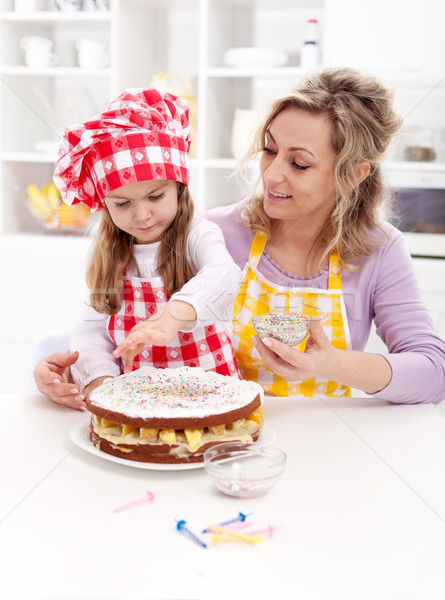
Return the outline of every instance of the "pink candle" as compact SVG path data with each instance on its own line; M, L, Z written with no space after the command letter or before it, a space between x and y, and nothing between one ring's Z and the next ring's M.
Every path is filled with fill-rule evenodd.
M134 506L144 502L150 501L151 503L154 499L154 495L158 493L159 492L155 492L147 491L143 497L134 500L130 502L118 507L113 510L115 513L123 511L133 507Z

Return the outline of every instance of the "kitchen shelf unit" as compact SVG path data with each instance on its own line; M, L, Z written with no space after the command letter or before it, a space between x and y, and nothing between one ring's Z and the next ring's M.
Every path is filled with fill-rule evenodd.
M304 72L299 65L299 50L302 43L307 20L312 17L318 19L322 28L324 0L294 2L287 0L278 0L272 4L264 0L217 0L202 3L203 28L198 100L200 108L199 121L203 126L198 128L198 146L201 152L202 168L200 195L206 208L234 202L242 198L249 188L240 189L240 183L229 176L238 162L232 157L231 148L232 126L236 109L252 109L263 115L274 97L291 89ZM278 49L287 53L289 59L284 66L273 68L260 68L228 67L224 61L224 55L227 50L238 47L257 47ZM259 176L256 160L248 171L250 184Z
M351 8L351 0L276 0L272 6L269 0L112 0L107 12L63 12L48 10L25 14L11 11L12 0L0 0L0 74L3 82L0 97L0 115L3 134L0 142L1 232L14 234L39 232L22 219L21 208L27 183L38 177L40 185L51 179L56 153L35 151L35 142L41 140L57 140L57 131L46 119L45 107L33 91L37 86L52 104L63 99L67 94L73 96L76 109L66 116L67 122L81 121L103 108L108 100L128 87L147 87L156 74L166 72L179 74L191 83L197 100L196 156L190 160L191 189L198 207L203 210L218 205L234 202L242 197L238 182L229 176L238 163L231 155L231 129L235 110L239 108L266 111L272 98L292 88L305 71L299 65L299 52L307 19L316 18L320 21L322 60L329 65L329 57L338 62L343 56L336 30L345 26L340 15ZM383 59L373 49L372 56L380 66L376 71L399 90L402 112L409 113L409 107L416 103L415 117L424 122L435 118L442 85L435 71L408 65L400 52L391 68L382 70ZM385 164L389 182L396 187L445 187L445 163L405 163L395 159ZM275 68L228 68L224 62L224 51L239 46L270 47L286 51L289 58L286 65ZM19 46L20 37L31 34L51 36L60 59L57 66L44 69L32 69L23 65L23 54ZM96 37L104 41L110 56L109 68L91 70L78 68L73 47L74 39L79 36ZM259 174L254 160L248 172L251 183ZM427 101L418 102L414 99L436 88L438 93L430 93ZM367 68L366 48L361 48L357 55ZM14 203L6 202L12 195Z
M46 229L30 216L25 204L27 184L34 183L40 186L51 181L56 157L59 137L64 127L70 123L82 120L91 115L109 99L117 87L114 65L116 45L116 10L76 12L63 12L51 9L53 5L47 0L41 10L26 13L13 11L11 2L3 0L0 6L0 72L1 82L0 105L0 118L2 133L0 144L0 229L2 235L44 234ZM20 41L24 36L44 36L51 40L58 60L55 66L38 68L26 66ZM109 67L101 69L87 69L78 66L74 40L81 37L101 41L109 58ZM58 234L54 239L61 239Z

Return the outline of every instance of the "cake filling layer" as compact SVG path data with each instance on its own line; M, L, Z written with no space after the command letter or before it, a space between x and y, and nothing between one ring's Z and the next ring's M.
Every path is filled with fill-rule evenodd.
M113 422L95 415L92 416L92 429L96 436L121 449L132 450L127 446L163 446L168 443L178 449L176 453L180 454L185 451L193 453L209 443L216 443L236 440L250 442L253 435L261 429L262 421L263 407L260 407L249 416L226 425L218 425L196 429L168 429L138 428Z

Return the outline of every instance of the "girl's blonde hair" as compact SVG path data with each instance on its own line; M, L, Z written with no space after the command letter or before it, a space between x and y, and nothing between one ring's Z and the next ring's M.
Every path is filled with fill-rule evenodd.
M308 75L291 93L278 99L273 103L268 117L260 128L246 157L244 163L257 156L266 146L267 133L276 116L287 108L295 108L326 116L332 124L331 146L336 155L334 178L336 182L337 202L326 222L321 225L316 239L326 244L322 261L333 251L337 251L344 267L353 270L359 267L358 259L368 254L377 242L375 227L381 222L383 205L391 196L383 180L381 164L393 136L402 128L402 118L393 110L393 94L373 77L348 68L327 68ZM263 207L263 192L256 192L243 213L241 223L254 231L262 231L269 234L271 222ZM357 167L363 160L370 163L370 174L359 184L357 180ZM310 253L308 269L313 268L313 259L317 246L316 241Z
M110 315L118 312L122 302L122 287L124 274L127 269L138 269L133 249L133 236L119 229L112 220L105 205L102 212L102 216L97 235L93 245L87 270L86 277L87 283L90 290L90 304L96 311ZM168 297L180 288L194 275L187 259L187 239L194 212L194 204L188 186L178 183L178 209L175 218L163 235L158 254L157 273L162 278Z

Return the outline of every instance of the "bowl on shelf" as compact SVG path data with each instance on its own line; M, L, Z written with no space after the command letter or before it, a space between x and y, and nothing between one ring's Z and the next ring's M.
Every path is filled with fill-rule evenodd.
M224 63L229 66L237 68L272 68L284 65L288 59L288 54L284 51L278 49L254 47L234 47L225 51L224 56Z
M270 446L266 447L253 443L235 441L216 445L206 450L204 454L204 465L206 471L219 490L228 495L238 497L253 497L260 496L268 492L278 481L285 469L286 461L286 455L284 451L276 447Z
M256 333L260 339L270 337L278 340L291 346L296 346L302 342L309 333L312 317L304 313L294 312L279 312L275 313L266 313L252 317L252 325Z
M36 223L43 229L47 231L66 233L84 233L89 225L91 215L90 210L86 205L82 203L70 206L61 201L60 195L54 183L44 184L40 189L37 184L29 184L27 187L27 192L25 204L28 212Z

